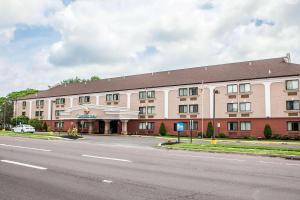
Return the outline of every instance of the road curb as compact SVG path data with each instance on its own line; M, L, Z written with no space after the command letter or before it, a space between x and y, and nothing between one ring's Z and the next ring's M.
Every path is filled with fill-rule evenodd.
M196 152L202 152L215 153L228 154L245 155L255 156L270 157L282 158L290 160L300 160L300 156L285 155L269 154L260 154L250 153L232 152L224 152L220 151L206 150L196 150L184 149L168 147L163 147L165 146L161 143L160 143L156 146L161 149L174 150L180 150Z

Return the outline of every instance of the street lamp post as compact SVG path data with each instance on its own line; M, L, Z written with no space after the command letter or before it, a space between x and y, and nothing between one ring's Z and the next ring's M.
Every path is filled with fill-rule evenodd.
M53 100L50 101L51 105L50 107L51 107L50 111L51 109L50 118L51 129L54 129L53 122L53 105L55 101Z
M215 131L215 98L216 100L215 95L220 93L219 92L219 91L215 89L213 91L213 136L212 139L214 144L215 142L215 136L216 138Z

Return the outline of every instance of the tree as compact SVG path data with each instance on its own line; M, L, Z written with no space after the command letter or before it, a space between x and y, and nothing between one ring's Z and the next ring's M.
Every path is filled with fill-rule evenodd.
M88 79L82 79L76 76L75 78L71 78L64 80L59 83L59 85L64 85L76 83L81 83L91 81L101 80L99 79L101 78L95 75L93 76L92 76Z
M92 76L91 78L90 76L90 81L93 81L100 80L100 77L96 76Z
M47 123L44 123L43 126L43 131L47 132L48 128L48 127Z
M166 125L162 122L160 126L159 132L161 136L166 136L167 132L165 126Z
M29 118L26 116L19 116L11 119L13 120L11 121L13 125L24 124L28 124Z
M37 130L42 130L43 126L42 122L39 120L35 118L34 119L30 119L28 122L28 124L32 126Z
M272 130L270 125L268 124L266 124L264 128L264 135L266 139L270 139L272 136Z
M206 134L207 137L210 138L213 136L214 129L212 123L213 122L208 122Z

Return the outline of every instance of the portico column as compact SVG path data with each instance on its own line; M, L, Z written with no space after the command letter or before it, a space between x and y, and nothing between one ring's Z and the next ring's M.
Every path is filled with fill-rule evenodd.
M105 124L105 127L104 134L108 135L106 134L110 134L110 120L104 120Z
M123 135L127 135L128 134L127 130L127 126L128 120L122 120L122 133Z
M93 133L93 129L94 123L91 119L91 121L89 121L89 134L92 134Z

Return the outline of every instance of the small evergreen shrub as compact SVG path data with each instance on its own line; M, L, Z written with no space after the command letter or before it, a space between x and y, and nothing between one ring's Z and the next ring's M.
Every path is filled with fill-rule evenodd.
M167 134L166 128L164 123L162 122L160 126L159 133L161 136L166 136Z
M264 135L266 139L270 139L272 136L272 130L270 125L268 124L266 124L264 128Z
M225 133L221 133L223 132L219 133L218 132L218 137L221 138L226 138L227 136L226 137Z
M213 135L214 130L213 127L212 122L208 122L206 134L206 137L211 138Z

